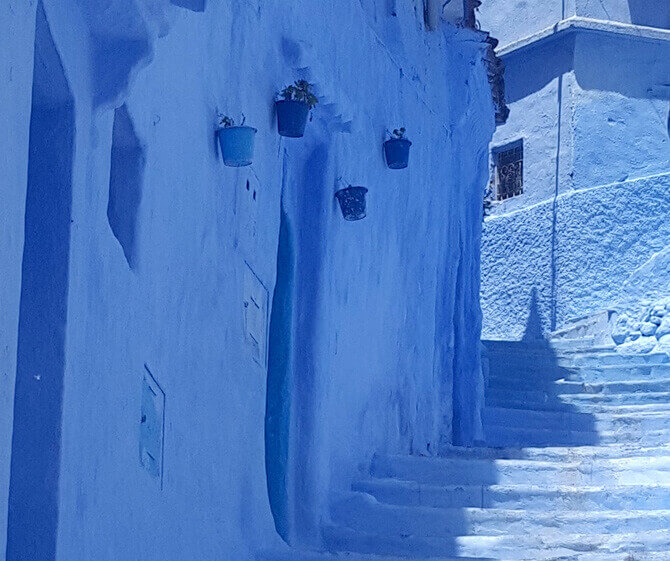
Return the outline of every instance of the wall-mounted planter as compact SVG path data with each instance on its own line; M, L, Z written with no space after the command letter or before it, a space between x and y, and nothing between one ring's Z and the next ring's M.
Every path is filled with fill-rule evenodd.
M410 149L412 142L404 138L395 138L386 141L384 144L384 149L387 166L391 169L403 169L408 167Z
M223 157L223 163L230 167L237 168L251 165L254 158L254 146L256 138L256 129L252 127L243 127L226 127L219 129L219 143Z
M344 219L348 221L355 221L360 220L366 217L366 196L368 189L364 187L356 186L350 186L336 192L335 196L338 200Z
M218 136L224 162L225 165L231 167L242 167L250 165L253 160L256 130L255 128L247 126L232 126L218 129Z
M310 109L309 105L300 101L286 100L281 100L276 102L278 129L279 134L284 137L297 138L303 137L308 119Z

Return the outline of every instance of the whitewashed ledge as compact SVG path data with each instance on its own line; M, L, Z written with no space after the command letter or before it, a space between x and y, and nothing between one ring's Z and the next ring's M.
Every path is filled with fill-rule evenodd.
M626 23L608 21L574 16L563 20L552 26L536 33L513 42L498 49L498 56L503 58L510 55L543 42L549 41L574 32L590 32L624 36L650 42L670 42L670 30L656 28Z

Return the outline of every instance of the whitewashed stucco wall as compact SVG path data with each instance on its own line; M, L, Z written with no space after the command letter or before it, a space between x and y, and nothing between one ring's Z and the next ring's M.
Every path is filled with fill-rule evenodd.
M628 284L632 274L668 245L669 235L667 212L670 201L670 175L664 174L643 179L575 191L524 209L487 219L485 223L482 248L482 306L484 310L483 338L518 339L525 333L531 313L538 313L544 332L562 327L568 319L581 317L624 302L630 304L624 290L638 290ZM647 285L665 286L668 280L660 275L655 283L647 279Z
M339 488L373 452L433 452L452 439L454 409L458 410L460 438L476 430L472 406L481 390L478 351L479 235L488 143L494 128L493 105L482 57L482 35L450 28L427 34L419 2L398 4L392 15L386 2L329 2L316 13L309 2L208 2L204 11L194 11L159 2L110 2L104 11L85 1L67 6L45 0L44 9L74 97L76 124L72 176L72 203L57 546L59 559L179 559L231 557L249 559L256 548L279 545L268 503L264 433L267 372L252 359L244 334L244 270L248 262L272 296L277 273L277 248L282 210L295 234L295 323L286 327L296 336L291 391L290 445L294 533L313 536L331 490ZM3 246L3 298L2 347L7 355L7 405L11 404L18 309L30 104L32 34L36 4L10 16L10 32L16 36L1 58L5 71L19 60L21 71L9 92L18 105L1 107L15 129L2 145L17 158L3 221L10 247ZM142 195L137 220L136 260L131 270L109 223L107 213L115 109L124 103L144 166L137 180ZM146 365L166 392L165 453L162 486L141 467L138 457L141 380ZM315 82L321 100L304 140L279 139L271 101L277 90L300 76ZM223 168L214 135L217 110L240 117L259 129L254 166L243 170ZM386 129L405 124L414 143L410 168L402 173L386 170L380 150ZM333 198L339 179L370 188L368 219L345 224ZM11 417L2 418L2 438L11 438ZM0 461L0 474L7 489L8 465Z

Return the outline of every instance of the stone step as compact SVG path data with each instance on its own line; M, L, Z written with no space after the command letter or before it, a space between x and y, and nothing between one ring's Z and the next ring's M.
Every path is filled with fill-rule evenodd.
M670 403L670 392L650 392L602 393L589 394L585 393L553 395L543 392L523 392L507 390L489 389L486 393L486 404L490 406L510 408L526 408L531 410L544 409L566 410L566 406L579 409L583 405L597 404L621 406L653 404L653 403L666 404Z
M571 369L566 369L562 374L561 379L568 381L572 381L593 384L611 382L621 382L633 380L646 380L655 381L670 378L670 364L665 365L654 365L631 367L612 366L575 368Z
M577 511L602 510L631 510L643 508L651 510L670 510L670 485L636 486L562 486L550 485L546 486L526 485L447 485L443 486L427 485L395 479L370 479L356 482L352 485L352 490L371 495L379 502L396 505L453 508L469 507L476 508L498 508L534 511L572 510Z
M519 427L558 430L597 432L605 432L629 429L652 431L670 429L670 412L664 411L645 412L624 414L604 413L594 413L539 411L493 407L486 407L483 412L482 419L485 425L495 425L507 427Z
M670 561L670 552L657 552L643 551L645 552L611 553L582 553L572 554L565 556L547 558L543 561Z
M568 561L579 560L581 555L595 553L599 555L618 554L621 561L630 561L626 553L640 554L640 561L646 561L645 551L670 554L670 533L666 529L654 531L613 534L583 534L577 533L565 534L549 529L546 533L521 535L435 537L401 536L386 536L361 532L335 525L328 525L323 528L324 543L330 550L398 555L416 558L428 556L441 556L487 557L508 561L563 560Z
M660 446L643 448L636 445L601 446L565 447L508 447L504 448L496 447L465 447L445 446L441 448L439 457L469 459L518 459L569 462L578 461L589 461L602 458L613 459L635 457L670 456L670 444Z
M667 365L654 365L631 367L610 366L566 369L565 368L555 369L550 372L529 369L527 373L520 369L516 369L512 371L500 370L490 373L487 384L490 388L517 389L529 391L550 389L557 383L564 383L596 385L606 384L625 383L635 380L648 383L658 383L670 380L670 364Z
M453 458L427 458L412 456L376 456L371 463L371 476L384 479L392 478L438 486L461 485L534 485L538 486L555 485L579 486L670 485L670 456L585 460L571 463L530 460L476 460Z
M407 556L401 556L370 554L353 552L342 552L312 551L304 549L295 549L288 546L279 550L264 550L256 553L255 558L256 561L407 561ZM494 561L494 559L462 557L423 557L423 561Z
M589 355L612 354L616 348L615 344L594 345L594 338L585 339L569 339L550 341L535 341L531 342L514 340L482 340L487 355L530 356L541 356L552 355L559 356Z
M637 442L638 435L627 435L628 439L624 437L603 441L602 435L595 431L563 431L532 428L525 429L515 427L488 425L484 426L485 441L488 446L497 447L510 447L543 446L547 447L558 446L564 447L569 446L575 447L601 445L618 444L625 442Z
M523 375L518 373L518 371L514 371L511 375L490 375L486 381L486 385L487 389L507 390L536 391L551 392L556 381L567 380L569 376L574 376L574 373L564 371L560 374L552 378L543 374L531 373L524 377Z
M489 360L489 367L491 371L501 372L505 371L511 373L516 368L527 372L533 370L542 371L546 368L570 369L597 368L605 367L628 368L651 366L660 366L670 364L670 355L666 353L626 354L608 352L598 353L555 354L549 353L536 354L519 352L514 354L489 352L486 356Z
M596 511L554 511L547 513L533 511L492 508L441 508L417 506L392 505L378 502L374 497L361 493L354 493L350 497L336 502L331 509L331 519L334 524L363 532L386 536L408 536L439 537L475 535L523 535L551 530L557 532L568 532L578 527L581 533L617 534L623 527L628 532L643 532L670 528L670 510Z
M540 411L571 412L593 414L599 413L610 414L615 414L619 413L624 414L640 412L670 412L670 402L663 402L661 399L647 403L631 404L621 404L603 403L586 400L580 400L576 402L568 396L559 401L551 400L544 403L526 404L519 400L510 400L508 405L499 405L495 403L500 401L487 396L486 402L489 406L532 411Z
M569 362L576 368L590 367L613 366L620 367L633 367L645 365L657 365L670 364L670 355L667 353L651 353L631 355L626 355L618 353L601 353L603 354L591 355L589 354L573 356Z
M484 424L485 443L492 447L534 447L571 446L576 447L597 445L601 446L634 445L642 447L652 447L661 446L670 441L670 430L666 429L649 431L641 430L634 427L609 431L584 431L512 427L504 425L498 425Z
M359 553L355 552L336 552L314 551L286 547L280 550L266 550L256 553L254 560L259 561L406 561L413 558L407 555L397 556ZM542 561L670 561L670 552L655 552L645 551L644 553L636 554L608 553L582 553L566 556L546 558ZM496 561L490 558L456 557L427 557L423 556L422 561ZM517 559L524 561L523 552Z
M611 395L616 394L670 392L670 377L661 379L632 379L620 381L589 383L573 381L559 380L553 382L549 388L536 388L536 386L528 386L524 388L508 388L501 390L490 389L489 391L519 393L527 400L545 401L547 396L579 395L584 394L588 395L601 394Z

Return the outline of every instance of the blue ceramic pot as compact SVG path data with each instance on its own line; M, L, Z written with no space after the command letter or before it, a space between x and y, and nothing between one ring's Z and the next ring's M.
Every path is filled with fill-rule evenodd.
M392 139L384 142L384 148L387 165L390 169L405 169L408 165L410 148L412 144L408 139Z
M231 167L241 167L250 165L253 160L256 130L255 128L246 126L233 126L219 129L218 136L224 162L225 165Z
M310 109L307 104L299 101L282 100L276 102L278 129L279 134L285 137L298 138L303 137Z
M366 198L367 188L358 186L351 186L337 191L335 195L339 202L344 219L350 221L354 221L362 219L366 217Z

